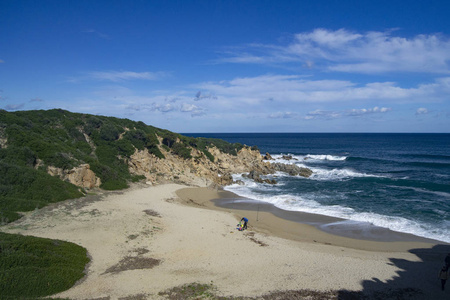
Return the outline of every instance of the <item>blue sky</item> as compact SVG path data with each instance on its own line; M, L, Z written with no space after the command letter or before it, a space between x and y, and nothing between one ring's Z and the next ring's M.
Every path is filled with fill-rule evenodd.
M364 1L344 1L131 1L36 1L0 0L0 108L10 111L60 108L78 112L127 118L177 132L450 132L450 1Z

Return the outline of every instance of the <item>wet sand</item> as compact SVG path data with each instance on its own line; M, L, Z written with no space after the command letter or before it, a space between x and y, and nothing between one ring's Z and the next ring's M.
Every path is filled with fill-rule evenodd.
M216 209L232 213L238 221L244 216L249 219L249 225L251 229L262 233L270 234L297 241L327 244L371 251L407 251L412 248L423 247L429 247L442 242L424 238L409 234L402 233L364 223L351 222L346 220L322 215L282 210L271 204L241 197L231 192L206 188L190 188L177 191L177 195L182 199L184 204L201 206L211 209Z

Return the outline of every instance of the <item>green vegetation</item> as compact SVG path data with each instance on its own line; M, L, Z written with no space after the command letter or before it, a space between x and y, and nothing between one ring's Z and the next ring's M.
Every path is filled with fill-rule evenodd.
M207 150L214 145L223 152L234 155L244 146L240 144L231 144L219 139L213 139L186 137L169 131L126 119L74 113L59 109L44 111L26 111L8 112L0 109L0 139L4 144L0 146L0 223L10 222L19 218L18 212L31 210L42 207L50 203L83 196L86 192L73 185L47 174L47 167L51 166L69 170L82 164L88 163L91 169L102 181L101 189L114 190L127 188L129 183L145 179L143 176L134 176L129 173L127 161L136 150L146 149L160 159L165 159L160 147L186 160L192 159L192 148L197 149L210 160L214 162L214 156ZM162 140L161 145L158 138Z
M1 158L0 163L0 224L11 222L21 217L17 212L30 211L44 206L50 203L56 202L72 198L77 198L83 196L77 187L67 182L63 182L59 178L53 177L43 171L11 163Z
M101 188L111 190L127 188L129 183L144 180L145 176L130 175L128 168L128 160L135 151L146 149L160 159L165 159L160 147L186 160L192 158L192 148L196 148L210 160L214 161L213 155L208 151L209 147L215 146L224 152L234 155L244 146L237 144L230 144L220 140L187 137L168 131L125 119L73 113L59 109L44 111L26 111L8 112L0 109L0 225L17 220L20 216L20 212L30 211L52 203L84 196L87 192L72 184L51 176L46 172L49 166L69 170L82 164L88 163L91 169L102 181ZM72 243L3 233L0 232L0 299L34 299L60 292L69 288L82 277L85 264L89 262L85 249ZM195 286L193 290L207 296L209 287Z
M166 291L161 292L157 295L167 297L168 299L172 299L176 300L180 299L219 299L215 294L217 288L212 284L189 283L179 287L175 287ZM225 297L220 299L226 299Z
M0 289L1 299L33 299L50 295L61 292L71 287L75 282L83 277L85 266L90 260L87 256L86 249L72 243L55 240L9 234L0 232Z

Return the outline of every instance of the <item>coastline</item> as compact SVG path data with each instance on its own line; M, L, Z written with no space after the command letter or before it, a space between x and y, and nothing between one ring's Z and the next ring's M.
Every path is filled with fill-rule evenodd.
M244 216L249 219L249 228L261 233L268 234L295 241L317 243L339 246L362 250L373 251L403 252L416 248L429 248L437 244L447 244L444 242L428 239L410 234L397 232L379 227L364 225L346 222L344 219L308 213L282 210L271 204L241 197L229 191L207 188L185 188L177 191L178 196L184 204L204 207L209 209L225 211L233 214L238 222Z
M374 293L399 293L408 299L446 299L449 291L442 293L436 280L437 273L450 246L417 241L387 242L361 240L329 234L309 225L283 219L274 215L270 211L239 210L235 208L222 208L214 205L213 199L232 199L235 195L226 191L169 183L153 186L139 184L125 191L106 193L81 199L67 200L33 212L13 223L1 227L1 231L71 241L86 248L92 260L86 271L85 278L69 290L53 296L74 299L167 299L160 293L191 283L213 285L217 296L255 298L276 293L296 294L306 291L317 293L333 293L341 296L347 293L360 293L370 295ZM250 220L249 229L242 232L236 231L236 224L244 213ZM254 219L258 212L258 221Z

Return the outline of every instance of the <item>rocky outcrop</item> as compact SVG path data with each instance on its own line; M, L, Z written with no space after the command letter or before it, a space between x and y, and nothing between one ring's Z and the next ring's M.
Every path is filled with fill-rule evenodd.
M267 152L263 158L263 160L273 160L272 156Z
M0 127L0 148L7 148L7 139L5 135L5 131L3 127Z
M261 183L276 184L277 182L272 179L263 179L261 176L274 173L278 171L287 173L292 176L300 176L309 177L313 172L306 168L302 168L296 165L268 162L266 158L271 157L268 153L263 157L258 150L253 150L249 147L242 148L235 156L221 152L220 150L214 147L207 150L214 156L214 162L210 161L204 154L196 149L192 149L191 155L194 158L186 160L164 150L164 148L160 148L166 159L161 159L150 153L146 150L136 150L128 161L130 173L145 176L149 185L161 181L175 181L200 186L208 186L212 184L216 184L222 186L234 183L233 181L232 174L248 173L247 177L257 182Z
M63 180L68 181L73 184L83 188L90 189L101 186L101 181L90 168L89 164L83 164L70 170L64 170L60 168L49 166L47 168L47 173L53 176L58 176Z
M165 155L165 159L161 159L150 153L146 150L136 150L128 161L130 173L145 176L149 183L155 183L162 180L173 181L202 186L207 186L213 184L222 185L228 185L233 183L232 174L249 172L251 170L255 170L263 174L271 173L271 168L270 163L264 162L259 152L248 147L242 148L235 156L221 152L220 150L214 147L207 150L214 156L214 162L210 161L204 154L196 149L192 149L191 154L193 158L186 160L170 153L161 148L161 152Z
M272 157L268 153L263 157L258 150L253 150L249 147L242 148L235 156L221 152L220 150L214 147L207 150L215 157L213 162L202 152L194 148L191 149L191 159L184 159L160 147L160 150L163 154L165 158L161 159L150 153L146 150L135 150L135 153L127 160L130 173L134 175L140 175L145 177L148 184L152 184L169 181L198 186L205 186L216 185L223 186L233 184L233 179L232 174L248 173L247 177L257 182L261 183L276 184L275 180L260 177L278 171L287 173L292 176L301 176L308 177L312 174L311 170L294 165L268 162L267 159ZM47 172L53 176L57 176L78 186L87 189L95 188L100 186L101 182L90 168L89 164L83 164L70 170L65 170L51 166L47 167Z
M276 172L277 171L278 171L286 173L290 175L291 176L296 176L309 177L314 173L310 169L297 166L298 165L293 164L273 163L272 166Z
M292 160L298 160L291 155L284 155L280 158L284 160L289 160L287 161Z
M275 180L271 179L262 179L261 177L263 174L257 171L252 170L252 171L249 172L249 174L245 174L242 176L253 180L256 182L261 183L275 184L277 183Z

